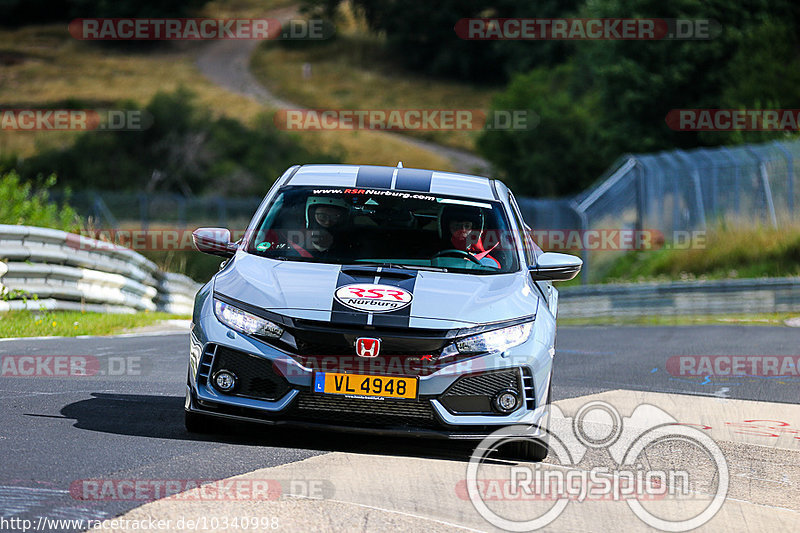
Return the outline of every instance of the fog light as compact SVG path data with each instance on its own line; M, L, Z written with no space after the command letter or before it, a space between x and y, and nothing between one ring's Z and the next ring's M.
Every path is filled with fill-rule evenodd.
M233 390L236 384L237 380L236 376L232 373L226 370L221 370L215 374L214 379L215 388L223 392L229 392Z
M500 413L509 413L513 411L517 408L519 401L517 394L509 390L501 392L494 397L494 406Z

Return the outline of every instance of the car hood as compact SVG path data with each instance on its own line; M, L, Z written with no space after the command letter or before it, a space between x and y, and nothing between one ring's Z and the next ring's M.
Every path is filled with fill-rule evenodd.
M474 275L413 270L384 269L362 266L350 268L339 265L289 261L278 261L238 252L229 265L214 277L214 291L219 294L260 308L295 318L354 324L362 323L374 325L443 328L462 327L514 319L535 314L538 303L527 277L519 273L490 275ZM410 302L401 310L385 313L370 313L345 307L334 296L339 288L350 284L376 284L397 287L411 294Z

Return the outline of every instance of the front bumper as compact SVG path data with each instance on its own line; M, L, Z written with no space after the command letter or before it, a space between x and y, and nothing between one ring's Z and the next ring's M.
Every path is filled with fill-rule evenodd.
M235 332L217 321L213 315L206 315L193 329L186 402L186 411L224 418L269 424L388 435L435 437L458 439L481 439L499 428L514 425L524 429L524 436L543 439L546 430L548 395L552 364L552 352L532 334L529 341L505 353L491 354L455 362L428 375L420 375L418 400L390 400L362 399L316 394L311 391L313 369L305 367L289 354L261 341ZM516 409L507 415L494 412L469 412L453 408L452 392L476 393L464 386L466 378L478 378L470 382L479 394L492 395L516 380L516 387L520 400ZM238 354L240 371L249 377L258 376L258 382L248 380L246 390L227 394L218 391L211 382L220 360L227 358L226 365L231 366L232 353Z

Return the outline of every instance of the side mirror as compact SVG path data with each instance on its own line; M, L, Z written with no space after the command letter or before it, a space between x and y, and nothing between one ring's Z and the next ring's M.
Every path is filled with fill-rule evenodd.
M223 228L198 228L192 234L194 245L201 252L227 258L233 257L237 249L237 245L230 242L230 230Z
M530 268L530 273L534 280L539 281L564 281L572 279L578 274L583 263L581 259L573 255L551 252L545 252L538 256L536 266Z

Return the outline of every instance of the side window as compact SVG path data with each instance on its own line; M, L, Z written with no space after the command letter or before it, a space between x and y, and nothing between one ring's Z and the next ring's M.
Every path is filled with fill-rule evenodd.
M509 190L509 197L515 224L515 231L518 231L524 248L524 252L526 260L529 265L534 265L536 256L533 249L531 239L521 215L519 208L513 195Z

